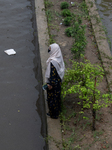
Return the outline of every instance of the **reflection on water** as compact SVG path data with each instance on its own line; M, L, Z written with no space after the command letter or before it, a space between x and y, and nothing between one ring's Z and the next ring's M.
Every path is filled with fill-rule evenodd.
M111 43L111 52L112 50L112 0L96 0L96 4L99 10L100 18L101 16L103 24L107 29L108 34L107 34L110 39Z

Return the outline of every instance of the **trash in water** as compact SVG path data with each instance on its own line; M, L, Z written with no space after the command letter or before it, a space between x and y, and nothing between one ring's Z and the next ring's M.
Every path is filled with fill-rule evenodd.
M59 24L62 25L62 23Z
M13 55L16 54L16 50L15 52L14 49L7 49L9 50L5 50L4 52L9 55Z

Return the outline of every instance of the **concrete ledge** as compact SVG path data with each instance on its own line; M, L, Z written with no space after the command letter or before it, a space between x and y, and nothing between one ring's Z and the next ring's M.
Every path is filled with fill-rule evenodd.
M36 10L35 8L36 16L37 30L38 34L38 38L40 54L41 62L42 72L43 78L43 82L44 84L44 80L46 65L46 60L47 60L49 56L47 50L48 50L48 46L46 44L49 38L48 33L47 26L47 22L45 13L44 0L35 0L35 4ZM62 140L61 133L61 129L60 120L58 119L54 119L48 118L46 115L47 119L47 123L48 137L50 136L57 141L61 141ZM50 139L48 144L49 146L49 150L58 150L57 146L56 148L56 143L51 141ZM46 93L44 93L45 98L46 100ZM46 109L48 112L47 107L47 103L46 105Z
M110 60L105 57L104 58L104 54L105 54L110 57L111 57L111 54L108 42L107 43L107 39L104 31L102 27L102 23L98 21L100 20L100 18L99 14L97 10L97 8L95 4L95 1L93 0L85 0L86 3L89 9L89 13L91 20L92 26L94 31L95 37L99 51L101 58L105 71L109 71L110 73L110 75L106 75L107 80L108 84L110 84L112 80L112 70L108 68L110 66L106 63L104 63ZM112 91L112 85L110 85L110 91Z

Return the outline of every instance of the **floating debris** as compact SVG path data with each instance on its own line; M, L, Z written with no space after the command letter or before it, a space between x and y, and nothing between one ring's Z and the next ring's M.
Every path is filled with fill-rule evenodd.
M15 55L16 53L17 52L13 50L15 49L7 49L9 50L5 50L4 52L9 55Z
M71 5L75 4L75 2L71 2Z

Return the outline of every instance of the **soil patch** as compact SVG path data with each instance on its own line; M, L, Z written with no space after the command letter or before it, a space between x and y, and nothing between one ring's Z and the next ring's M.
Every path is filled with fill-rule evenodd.
M85 150L101 150L106 149L111 150L112 148L112 139L111 141L112 128L111 123L112 125L112 120L111 113L112 115L112 110L111 106L107 108L104 108L99 111L97 111L96 130L97 131L92 131L91 126L92 119L91 110L86 109L85 112L86 116L90 119L85 121L79 113L80 107L77 103L78 100L77 95L68 95L65 100L64 102L67 112L66 118L70 115L69 119L67 119L66 120L62 126L62 132L63 150L80 150L78 149ZM58 0L52 0L52 6L47 8L49 10L53 13L49 14L51 15L50 21L48 25L50 30L49 30L55 42L59 44L61 48L66 68L70 68L71 64L69 60L70 59L74 60L73 54L71 52L71 48L73 44L74 40L75 39L71 37L67 37L65 34L65 30L67 27L63 25L63 18L61 14L60 4L65 0L56 1ZM83 20L82 24L84 25L85 23L86 27L86 31L87 45L85 49L85 58L89 60L93 64L100 64L101 66L101 62L99 58L99 55L96 42L95 40L93 31L91 26L91 22L83 16ZM71 5L71 1L67 0L65 1L69 3L69 10L73 13L77 15L79 15L77 14L83 15L83 13L79 7L79 4L83 2L83 0L72 0L72 4ZM100 91L104 94L107 90L108 92L106 79L104 78L99 87ZM76 60L74 61L78 61L80 60Z

